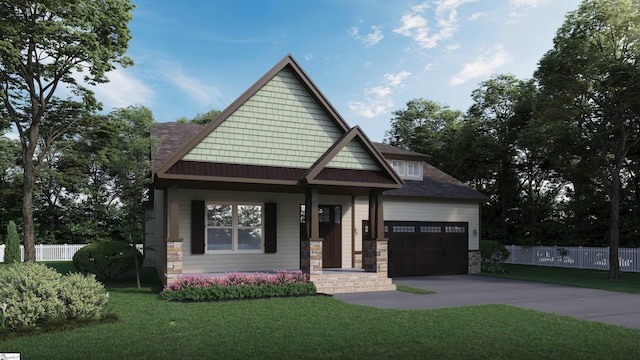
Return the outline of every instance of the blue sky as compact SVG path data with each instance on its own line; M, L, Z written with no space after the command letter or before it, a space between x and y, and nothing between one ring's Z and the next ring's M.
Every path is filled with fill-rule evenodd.
M173 121L182 116L189 117L214 109L222 110L288 53L293 55L328 99L351 126L360 125L373 141L382 141L394 111L404 108L406 102L414 98L425 98L465 111L471 104L470 93L493 74L510 73L524 79L531 77L541 56L552 47L552 40L566 13L577 8L580 0L445 0L441 1L307 0L160 1L137 0L133 20L130 25L133 37L128 54L137 65L109 73L110 82L95 89L97 97L104 105L105 111L130 105L143 105L151 108L157 122Z

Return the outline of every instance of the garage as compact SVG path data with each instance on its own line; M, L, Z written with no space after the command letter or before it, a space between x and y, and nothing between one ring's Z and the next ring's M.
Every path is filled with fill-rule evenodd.
M388 269L389 277L464 274L468 274L468 222L426 222L404 221L385 221L385 237L389 239L389 260ZM365 239L368 234L368 221L363 221L363 233Z

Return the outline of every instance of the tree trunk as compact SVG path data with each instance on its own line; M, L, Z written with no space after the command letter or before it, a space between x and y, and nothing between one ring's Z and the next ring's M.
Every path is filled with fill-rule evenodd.
M620 278L618 249L619 243L619 231L620 209L620 166L614 166L611 172L611 182L610 201L611 207L610 230L610 245L609 268L609 280L619 280Z
M24 262L34 263L36 260L34 234L33 200L33 196L35 180L35 170L32 156L23 156L24 167L23 174L23 230Z

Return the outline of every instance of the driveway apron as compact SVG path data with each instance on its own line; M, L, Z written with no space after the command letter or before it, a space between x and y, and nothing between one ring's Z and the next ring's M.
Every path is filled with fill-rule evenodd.
M349 303L382 308L405 309L430 309L460 306L488 304L506 304L541 311L548 312L633 328L640 329L640 294L634 294L540 283L469 275L452 275L448 276L432 276L397 278L392 281L396 284L424 289L433 290L437 294L413 294L397 291L338 294L334 295L335 298Z

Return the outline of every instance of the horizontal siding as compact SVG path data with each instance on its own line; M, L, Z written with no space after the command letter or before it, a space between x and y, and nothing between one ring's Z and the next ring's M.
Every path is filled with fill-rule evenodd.
M429 200L413 200L407 199L399 200L386 197L384 199L384 217L385 221L414 221L437 222L467 222L469 225L468 234L469 232L469 250L479 250L479 234L480 230L479 217L479 204L475 203L453 202ZM358 198L356 201L356 224L360 224L357 229L359 235L356 238L356 250L361 249L361 222L368 219L368 198ZM474 230L478 233L474 237Z
M145 251L145 262L150 265L156 267L159 274L164 274L164 265L166 261L166 245L165 247L166 234L165 230L166 226L164 214L164 191L157 189L154 192L154 208L146 210L145 214L147 219L145 223L145 246L155 249L152 251Z
M338 168L378 171L380 168L367 151L362 146L357 140L353 140L348 144L328 163L327 167Z
M299 257L300 252L299 237L299 206L304 203L304 194L212 191L179 189L180 201L180 235L183 239L183 273L218 273L240 271L244 272L263 271L272 271L276 269L299 269L300 262ZM240 253L210 254L192 255L190 231L191 205L191 200L220 201L273 202L277 203L277 253L272 254L258 253L246 254ZM343 265L346 257L350 266L351 245L350 198L345 196L320 196L320 204L343 205ZM344 242L348 242L348 248L344 251Z

